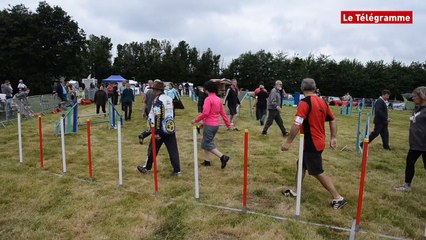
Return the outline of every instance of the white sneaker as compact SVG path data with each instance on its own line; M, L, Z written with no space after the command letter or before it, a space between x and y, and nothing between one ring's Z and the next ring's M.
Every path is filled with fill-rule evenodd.
M395 188L396 191L405 192L409 192L411 190L411 186L408 185L410 184L405 183L400 187Z
M292 189L286 189L288 190L283 190L282 193L284 196L289 197L297 197L297 193L291 190Z

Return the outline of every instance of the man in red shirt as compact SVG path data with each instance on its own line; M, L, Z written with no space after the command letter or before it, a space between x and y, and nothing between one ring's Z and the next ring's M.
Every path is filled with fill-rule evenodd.
M308 78L302 79L301 89L305 97L299 104L294 122L289 135L282 147L282 151L288 151L300 128L301 133L304 134L303 165L303 171L302 180L307 169L308 173L318 179L324 188L332 195L333 199L331 205L332 208L337 209L341 208L347 204L346 200L339 194L330 178L323 173L324 171L322 165L322 153L325 148L326 137L325 134L325 121L329 121L331 137L330 145L333 150L337 147L337 126L334 116L329 107L322 99L315 94L316 86L314 79ZM291 196L296 197L297 183L296 179L296 185L293 190L289 189L282 192L285 196Z
M259 87L255 89L254 94L255 97L257 97L259 92L262 91L268 92L266 88L264 87L264 83L265 82L261 81L260 80Z
M253 107L254 108L256 109L256 120L259 120L262 127L264 125L265 117L266 119L267 109L267 100L269 96L269 95L263 84L263 82L261 81L259 86L254 92L255 101Z

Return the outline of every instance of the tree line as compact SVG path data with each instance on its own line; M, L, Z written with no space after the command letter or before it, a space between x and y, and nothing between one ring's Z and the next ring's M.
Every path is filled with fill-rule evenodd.
M112 39L105 36L86 35L83 29L59 6L51 6L45 2L40 2L34 13L22 4L8 7L0 12L0 78L2 82L8 78L14 87L23 78L34 94L51 93L53 82L61 77L78 80L89 75L101 80L112 74L119 74L128 79L134 79L139 82L145 82L150 79L160 79L177 83L190 81L199 86L210 78L234 78L238 80L240 87L253 90L262 80L267 87L271 88L276 80L283 80L285 91L294 92L299 90L301 80L306 77L314 78L323 95L341 96L348 92L355 97L377 97L382 89L388 89L399 99L401 93L411 92L416 86L425 85L426 73L426 62L413 62L407 65L395 60L389 63L382 61L370 61L363 63L355 59L345 59L338 62L325 55L302 57L296 55L290 56L284 52L272 53L263 50L253 53L249 51L232 60L227 67L221 67L221 55L213 53L210 48L201 51L182 40L176 45L167 40L150 39L143 42L134 42L117 45L116 56L112 59Z

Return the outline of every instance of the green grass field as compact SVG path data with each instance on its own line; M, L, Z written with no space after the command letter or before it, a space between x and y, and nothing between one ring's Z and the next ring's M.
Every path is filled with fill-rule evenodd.
M280 152L283 139L275 122L271 127L267 137L261 135L262 126L249 114L248 101L243 102L238 127L249 130L249 144L248 209L258 213L291 218L287 221L280 221L267 216L248 214L214 208L203 205L208 204L242 209L243 155L244 131L230 133L222 127L216 137L216 144L220 150L231 157L227 167L222 170L218 159L213 160L212 167L199 167L200 183L200 202L194 200L193 150L191 121L196 115L196 104L183 97L186 110L176 110L177 134L182 172L181 177L171 176L172 169L165 146L159 151L158 163L159 195L154 194L153 174L140 175L135 166L144 164L148 145L139 145L137 135L147 127L141 116L141 100L138 96L134 109L132 121L124 123L122 131L123 167L124 180L122 189L118 185L117 131L104 124L92 125L92 150L94 182L85 181L88 177L86 127L80 127L77 135L66 136L67 176L62 176L61 140L54 135L54 123L61 116L50 114L43 117L44 150L45 168L39 169L38 124L37 118L23 121L23 147L24 165L19 165L17 128L16 124L0 130L0 213L0 239L245 239L348 239L350 233L301 223L294 220L295 199L284 198L279 191L294 184L298 151L298 137L289 152ZM408 148L409 111L391 111L390 142L392 151L383 150L380 137L371 144L368 161L361 230L368 232L359 235L357 239L381 239L379 233L403 238L422 239L426 220L426 173L419 159L411 193L394 192L394 188L404 182L405 159ZM326 149L323 155L325 173L331 177L339 192L350 202L343 209L335 210L330 208L331 197L314 177L306 177L302 190L302 203L301 220L349 228L356 215L360 172L360 155L355 150L357 123L357 113L350 116L340 116L337 108L333 108L338 123L338 150ZM285 127L290 128L296 108L285 107L283 113ZM80 106L80 114L95 113L95 105ZM199 151L199 164L203 159L203 153Z

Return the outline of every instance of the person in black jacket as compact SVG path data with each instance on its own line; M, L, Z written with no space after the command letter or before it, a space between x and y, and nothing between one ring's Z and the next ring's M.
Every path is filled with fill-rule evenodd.
M62 100L60 101L66 102L67 100L67 94L68 92L66 87L65 86L64 80L60 80L60 82L57 86L56 90L57 96Z
M113 87L112 102L114 106L118 104L119 93L117 83L114 83Z
M264 87L263 83L259 85L259 90L256 92L255 90L255 102L253 107L256 109L256 119L260 121L260 125L263 126L264 124L267 112L267 100L269 96L269 95L265 88Z
M197 92L198 100L197 104L198 108L198 113L202 113L203 111L204 100L206 99L208 95L205 93L204 88L199 89L198 87L195 89L199 90Z
M386 90L382 90L382 93L378 100L377 100L375 104L374 129L369 136L369 143L370 143L380 134L383 144L383 148L387 150L390 150L389 143L389 137L388 124L390 120L388 117L388 110L386 102L388 101L390 95L390 91L385 89Z
M104 91L104 87L101 85L97 91L95 93L94 98L94 102L96 105L96 114L99 114L100 107L102 107L102 112L105 113L106 113L106 108L105 110L106 103L108 100L108 96L106 92Z
M239 90L236 79L232 79L231 84L232 85L228 88L227 93L224 100L224 106L227 103L229 110L229 116L228 118L230 121L234 131L239 131L239 130L236 125L236 121L238 114L238 107L240 104L239 97L238 99L239 94Z

